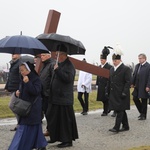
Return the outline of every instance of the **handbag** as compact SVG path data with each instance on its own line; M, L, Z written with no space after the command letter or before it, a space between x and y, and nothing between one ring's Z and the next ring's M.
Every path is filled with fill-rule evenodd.
M31 111L32 105L36 102L37 98L36 98L34 102L32 103L28 101L23 100L17 97L16 96L14 91L11 97L10 103L9 104L9 108L16 114L20 116L23 116L24 117L29 115Z

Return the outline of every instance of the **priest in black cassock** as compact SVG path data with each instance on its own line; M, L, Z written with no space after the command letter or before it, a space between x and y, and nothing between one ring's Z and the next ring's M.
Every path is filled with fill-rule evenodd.
M75 69L73 65L67 56L67 47L63 44L59 45L58 45L56 53L57 59L56 63L54 66L54 74L53 74L51 83L50 88L50 96L48 108L46 116L47 116L48 128L48 130L50 134L50 139L47 143L62 142L56 146L60 148L69 147L73 145L72 141L75 141L75 139L78 139L78 134L75 116L73 106L73 99L74 101L73 92L73 87L75 75Z

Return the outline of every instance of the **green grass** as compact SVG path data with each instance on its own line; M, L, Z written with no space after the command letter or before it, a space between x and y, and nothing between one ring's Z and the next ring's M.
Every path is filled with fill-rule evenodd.
M93 90L90 94L89 92L89 111L92 110L94 110L102 108L102 103L98 101L96 101L96 97L97 91ZM74 108L75 112L80 112L82 110L79 100L77 98L77 92L74 92Z
M10 100L10 96L3 96L5 97L0 97L0 118L14 117L14 115L11 111L8 106ZM89 111L98 109L102 108L103 104L102 106L102 102L98 101L96 101L96 98L97 92L98 91L94 90L89 94ZM81 112L82 110L79 100L77 98L77 92L74 92L74 108L75 112ZM133 105L134 104L132 100L132 96L131 98L131 105ZM131 91L132 93L132 90Z
M10 109L9 109L8 105L10 100L10 96L2 96L4 97L0 97L0 118L14 117L14 115Z

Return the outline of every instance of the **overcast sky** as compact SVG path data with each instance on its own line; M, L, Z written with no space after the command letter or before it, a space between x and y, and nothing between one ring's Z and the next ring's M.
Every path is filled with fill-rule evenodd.
M80 60L85 57L89 63L94 63L99 62L99 56L104 46L109 46L114 47L118 43L121 45L124 56L121 57L124 63L138 62L137 58L139 53L145 53L150 61L150 9L150 0L0 0L1 3L0 8L0 39L6 36L19 35L21 30L25 36L26 35L35 37L40 34L44 32L44 30L49 10L53 9L61 13L61 15L57 31L58 34L68 35L82 42L86 49L86 53L85 56L81 56L76 55L72 56ZM11 59L10 54L4 54L0 53L0 59L1 64L6 64ZM112 50L111 53L108 57L108 61L111 62Z

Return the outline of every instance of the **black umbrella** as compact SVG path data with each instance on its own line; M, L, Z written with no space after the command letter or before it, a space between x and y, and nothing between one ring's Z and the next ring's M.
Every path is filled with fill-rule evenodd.
M34 57L26 55L22 56L20 58L21 63L22 62L28 62L28 61L32 64L34 64Z
M15 36L8 36L0 40L0 53L4 53L19 54L27 54L36 55L42 53L49 52L47 48L43 45L44 44L35 38L29 36L17 35Z
M62 43L66 45L67 49L67 53L70 55L77 54L85 54L86 49L85 48L83 44L79 41L74 39L69 36L62 35L54 33L50 33L52 34L40 34L39 36L35 37L42 42L50 51L56 51L56 49L57 45L62 44Z

